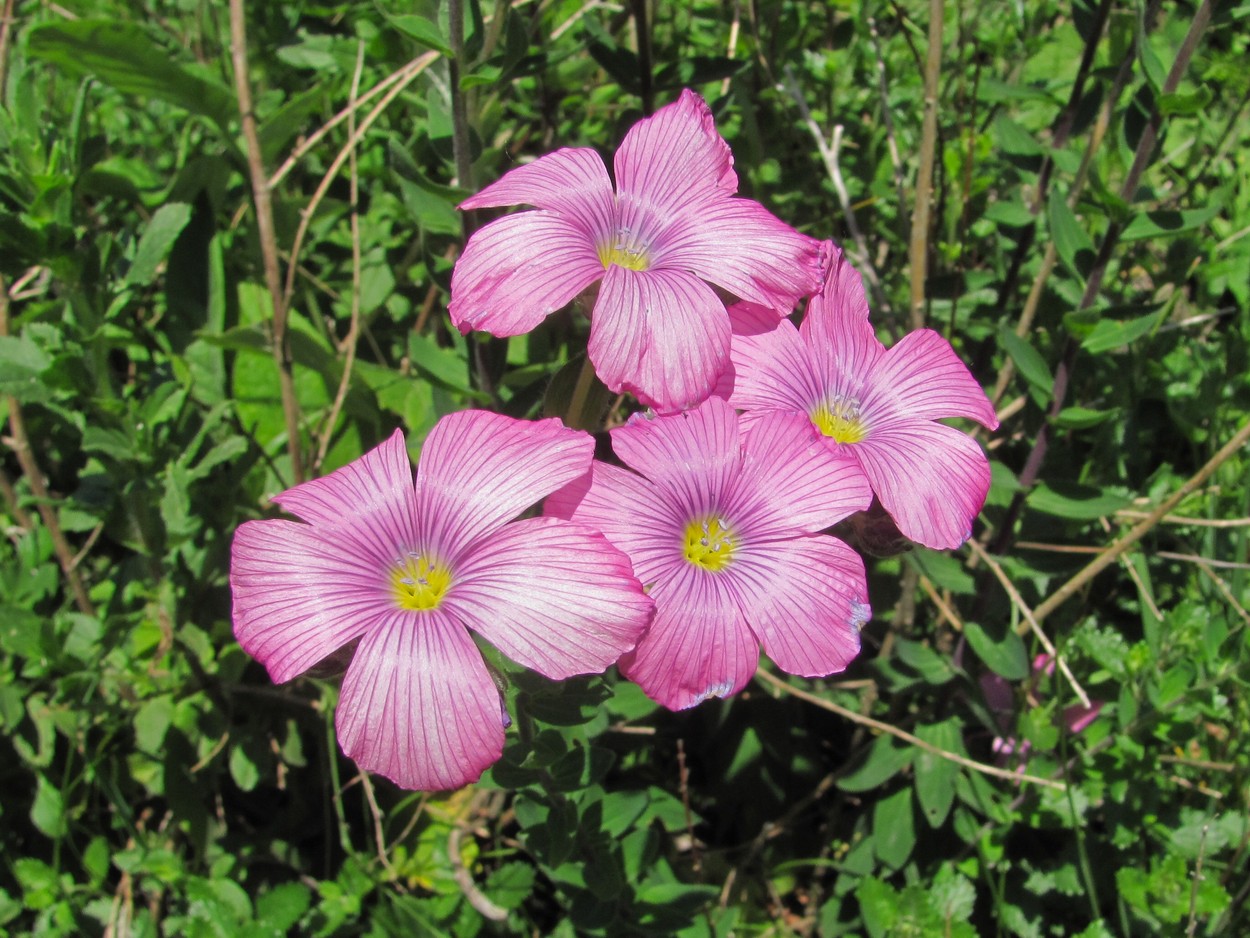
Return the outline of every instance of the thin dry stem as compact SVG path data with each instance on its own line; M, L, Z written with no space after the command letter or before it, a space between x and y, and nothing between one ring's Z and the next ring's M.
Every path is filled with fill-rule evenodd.
M419 69L426 67L420 64L429 54L425 53L396 70L381 80L336 114L313 134L301 140L282 165L269 179L268 183L271 190L277 187L303 156L314 148L332 129L353 115L356 111L396 82L402 80L414 67Z
M855 251L846 251L866 279L873 292L875 307L884 312L886 308L886 299L882 289L878 272L872 262L865 238L858 224L840 168L839 155L843 125L835 126L832 144L826 141L823 131L812 115L791 68L787 66L784 71L785 81L782 87L790 96L798 108L802 119L816 145L836 193L849 231L855 243Z
M941 615L954 630L962 633L964 629L964 623L955 611L942 597L928 578L920 575L918 582L925 594L938 610Z
M924 75L924 107L915 200L909 244L910 288L910 320L912 329L922 329L925 323L925 298L930 220L930 206L937 137L937 101L941 61L944 7L944 0L930 0L930 17Z
M243 0L229 0L232 55L236 90L245 143L266 284L273 303L272 338L273 354L278 373L294 481L297 485L305 478L300 436L299 406L295 395L291 357L287 336L287 312L289 296L282 291L270 189L263 163L256 118L253 108L247 62L246 28Z
M1094 560L1061 586L1046 600L1034 610L1035 619L1040 622L1088 583L1127 550L1142 539L1180 502L1199 487L1250 440L1250 422L1247 422L1212 458L1142 521L1121 538L1110 545Z
M491 901L477 886L468 870L464 866L460 851L460 846L464 830L459 826L453 826L449 834L447 847L454 879L462 893L475 910L484 917L492 921L506 921L509 912Z
M1250 613L1238 601L1225 581L1214 573L1208 562L1200 561L1198 565L1200 570L1213 582L1224 598L1239 615L1245 624L1250 625Z
M331 407L321 434L313 471L319 470L326 456L337 420L347 395L356 354L360 325L361 272L362 259L359 218L359 183L356 152L354 148L350 151L349 164L350 223L352 257L352 284L349 331L344 341L345 355L342 375ZM348 126L349 137L355 135L355 102L363 67L364 41L358 43L358 53L351 87Z
M1158 621L1162 621L1163 617L1148 587L1129 557L1125 556L1121 560L1126 571L1138 589L1141 601L1145 603L1153 617ZM1104 530L1109 536L1112 532L1110 523L1105 517L1099 519Z
M37 508L47 530L67 584L77 606L82 613L94 617L96 612L77 568L77 561L74 552L60 527L58 516L45 482L45 478L31 447L25 425L22 409L16 397L7 395L7 404L11 436L5 440L16 456L20 467L37 501ZM0 276L0 336L9 336L9 297L4 279ZM20 524L23 517L29 526L30 517L19 509L13 514ZM17 500L14 492L12 505L17 508Z
M880 98L883 122L886 132L887 144L891 160L896 191L897 206L900 213L905 202L905 172L896 136L889 99L888 79L884 56L881 45L875 17L869 16L867 20L875 54Z
M12 34L14 0L5 0L3 12L0 16L0 100L3 100L7 81L7 62Z
M414 69L392 87L366 116L330 165L310 200L301 213L301 218L291 250L283 296L288 301L293 292L299 256L306 233L318 206L351 153L372 125L404 88L440 56L435 51L422 55L420 67Z
M788 683L761 668L756 673L757 678L774 687L797 698L839 715L857 724L895 737L926 752L982 774L1017 782L1026 782L1062 791L1067 788L1064 783L1002 768L977 761L937 747L905 731L870 717L848 709Z
M1092 706L1090 698L1072 673L1066 661L1058 652L1054 645L1041 629L1039 621L999 563L973 538L967 542L971 551L992 571L1027 624L1047 653L1068 681L1082 705L1087 709Z
M373 825L376 844L376 853L382 865L392 876L396 875L396 871L390 861L383 828L382 813L378 805L372 783L367 773L362 770L357 774L367 800Z

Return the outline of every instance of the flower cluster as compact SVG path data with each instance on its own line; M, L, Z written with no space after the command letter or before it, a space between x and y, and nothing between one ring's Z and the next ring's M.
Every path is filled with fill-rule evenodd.
M614 158L615 185L594 150L562 149L509 172L461 207L534 206L488 223L470 239L453 273L449 312L456 327L504 336L524 333L597 283L588 339L588 360L611 391L630 392L646 407L610 433L615 462L593 459L594 439L555 420L525 422L479 411L449 415L430 432L414 479L402 433L330 476L299 485L274 500L299 520L249 521L235 533L231 571L235 635L276 681L287 681L355 642L336 718L342 749L362 766L411 788L444 789L474 780L501 752L508 714L470 630L522 665L553 678L600 671L615 663L653 699L674 710L736 693L751 679L762 651L785 672L814 678L843 670L859 651L859 631L870 615L864 562L828 529L871 510L887 513L903 538L940 549L966 540L989 487L988 461L974 439L938 420L958 416L997 426L991 403L944 338L925 329L886 349L876 338L860 278L835 246L795 232L757 203L737 196L732 157L703 99L688 91L629 131ZM811 297L798 328L788 318L800 300ZM543 500L542 516L515 519Z

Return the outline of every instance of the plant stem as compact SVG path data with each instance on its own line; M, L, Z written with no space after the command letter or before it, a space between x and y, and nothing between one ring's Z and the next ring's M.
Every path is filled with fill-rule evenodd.
M96 612L78 570L75 555L64 535L40 468L29 443L21 407L16 397L9 394L6 398L11 435L7 442L13 451L37 501L37 508L52 541L54 550L71 593L80 612L95 618ZM0 276L0 336L9 336L9 327L7 285ZM14 497L15 519L21 521L23 516Z
M273 303L272 336L272 350L279 376L280 390L286 424L293 479L296 484L304 482L305 474L301 449L299 407L294 390L291 353L287 337L287 310L282 291L278 252L273 216L270 189L264 166L248 76L245 16L242 0L229 0L232 55L236 90L257 217L257 226L266 283Z
M910 279L910 321L913 329L923 328L925 320L925 291L930 221L930 206L937 133L937 100L941 61L944 8L944 0L930 0L930 17L924 79L924 106L920 155L909 249Z

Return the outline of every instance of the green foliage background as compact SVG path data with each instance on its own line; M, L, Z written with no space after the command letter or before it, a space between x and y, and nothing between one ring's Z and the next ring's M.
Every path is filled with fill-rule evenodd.
M272 238L259 230L231 56L229 7L206 0L7 0L0 51L0 405L5 420L0 610L0 932L47 935L1060 935L1245 934L1250 928L1249 491L1244 443L1250 406L1250 4L1242 2L831 3L790 0L615 4L562 0L465 4L462 47L443 4L279 0L245 7L247 76L275 218ZM838 238L867 277L876 320L888 344L918 321L944 332L997 400L1003 427L985 436L996 480L974 546L947 555L921 550L869 562L875 614L854 667L823 682L755 680L739 698L667 714L614 674L556 686L505 663L515 726L503 759L476 787L436 796L407 793L361 775L335 748L333 676L274 687L231 639L228 581L230 533L297 478L293 449L311 472L326 473L405 426L414 453L439 415L481 404L521 417L559 408L560 370L584 349L585 320L565 314L507 343L461 339L444 315L450 270L465 233L455 203L524 158L573 144L611 152L631 122L685 86L706 95L735 154L742 190L809 235ZM912 228L917 189L924 186L925 63L934 8L942 15L930 226ZM1088 730L1067 733L1062 711L1079 700L1072 681L1029 664L1043 648L1027 620L1035 608L1078 685L1103 708ZM262 259L272 245L284 291L297 440L291 440L273 348L274 301ZM1011 686L1011 710L991 711L983 691L994 674ZM470 167L455 167L456 100L462 101ZM907 257L914 236L929 264L918 280ZM1051 598L1091 560L1106 567Z

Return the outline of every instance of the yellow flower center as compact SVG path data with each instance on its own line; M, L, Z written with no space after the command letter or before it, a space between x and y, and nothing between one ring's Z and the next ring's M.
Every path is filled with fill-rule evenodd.
M614 240L597 245L597 254L605 270L613 265L634 271L646 271L650 265L649 251L639 238L626 227L617 230Z
M840 443L856 443L862 441L867 434L867 427L861 415L859 402L852 398L834 398L833 400L821 402L811 414L811 420L822 434Z
M409 554L399 562L391 572L391 583L393 596L397 605L402 609L410 611L423 611L437 608L451 585L451 573L447 568L419 554Z
M737 545L732 533L722 520L717 517L704 520L694 520L687 525L684 535L684 555L687 561L694 565L711 572L718 572L724 569L730 562Z

